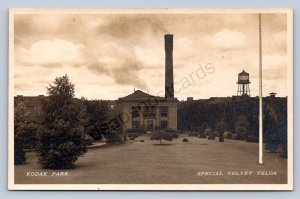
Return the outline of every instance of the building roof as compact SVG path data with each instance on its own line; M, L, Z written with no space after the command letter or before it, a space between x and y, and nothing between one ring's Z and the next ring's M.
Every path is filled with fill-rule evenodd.
M118 99L118 101L146 101L144 102L153 101L164 101L167 99L165 98L166 97L155 96L148 94L140 90L135 90L133 93L126 96ZM171 99L168 99L166 100L171 101L177 101L176 97Z

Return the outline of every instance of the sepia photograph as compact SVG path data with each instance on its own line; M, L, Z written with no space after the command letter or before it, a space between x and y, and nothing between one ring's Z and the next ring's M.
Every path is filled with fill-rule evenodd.
M9 84L8 183L10 190L293 190L293 9L23 9L10 9L9 16Z

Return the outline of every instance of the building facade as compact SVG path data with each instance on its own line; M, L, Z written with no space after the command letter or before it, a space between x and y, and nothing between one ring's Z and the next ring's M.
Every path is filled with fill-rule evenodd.
M154 96L150 95L139 90L138 90L133 93L125 97L118 99L116 107L118 112L119 117L123 126L123 131L130 129L145 128L148 132L152 132L156 128L164 129L169 128L177 130L177 104L178 100L175 98L169 98Z

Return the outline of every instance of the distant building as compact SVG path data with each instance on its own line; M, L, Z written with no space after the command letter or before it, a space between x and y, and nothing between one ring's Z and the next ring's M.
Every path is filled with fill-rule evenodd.
M278 93L272 92L268 95L270 95L270 97L275 98L277 94Z
M144 127L148 131L153 131L156 126L162 129L168 128L177 129L177 99L173 98L169 98L154 96L150 95L139 90L136 90L135 92L125 97L117 99L117 113L121 119L123 130L130 129L135 129L140 127Z
M193 100L193 97L187 97L187 101L190 102L194 101Z
M42 113L42 104L45 97L43 95L35 96L29 96L17 95L14 99L15 109L18 105L23 104L26 108L27 112L28 110L27 118L26 118L28 122L36 122L41 117Z

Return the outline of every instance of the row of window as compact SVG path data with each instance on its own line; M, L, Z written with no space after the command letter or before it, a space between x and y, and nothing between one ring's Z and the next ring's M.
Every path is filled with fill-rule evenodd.
M141 126L140 121L132 121L132 128L135 129L139 128ZM168 128L168 121L161 121L160 123L160 127L161 129L165 129Z
M154 117L156 114L156 108L158 107L152 106L146 106L144 107L143 116L146 117ZM134 106L131 108L132 116L133 118L141 116L140 115L141 111L141 107L139 106ZM160 113L160 115L163 117L167 117L168 115L168 106L161 106L159 107Z

